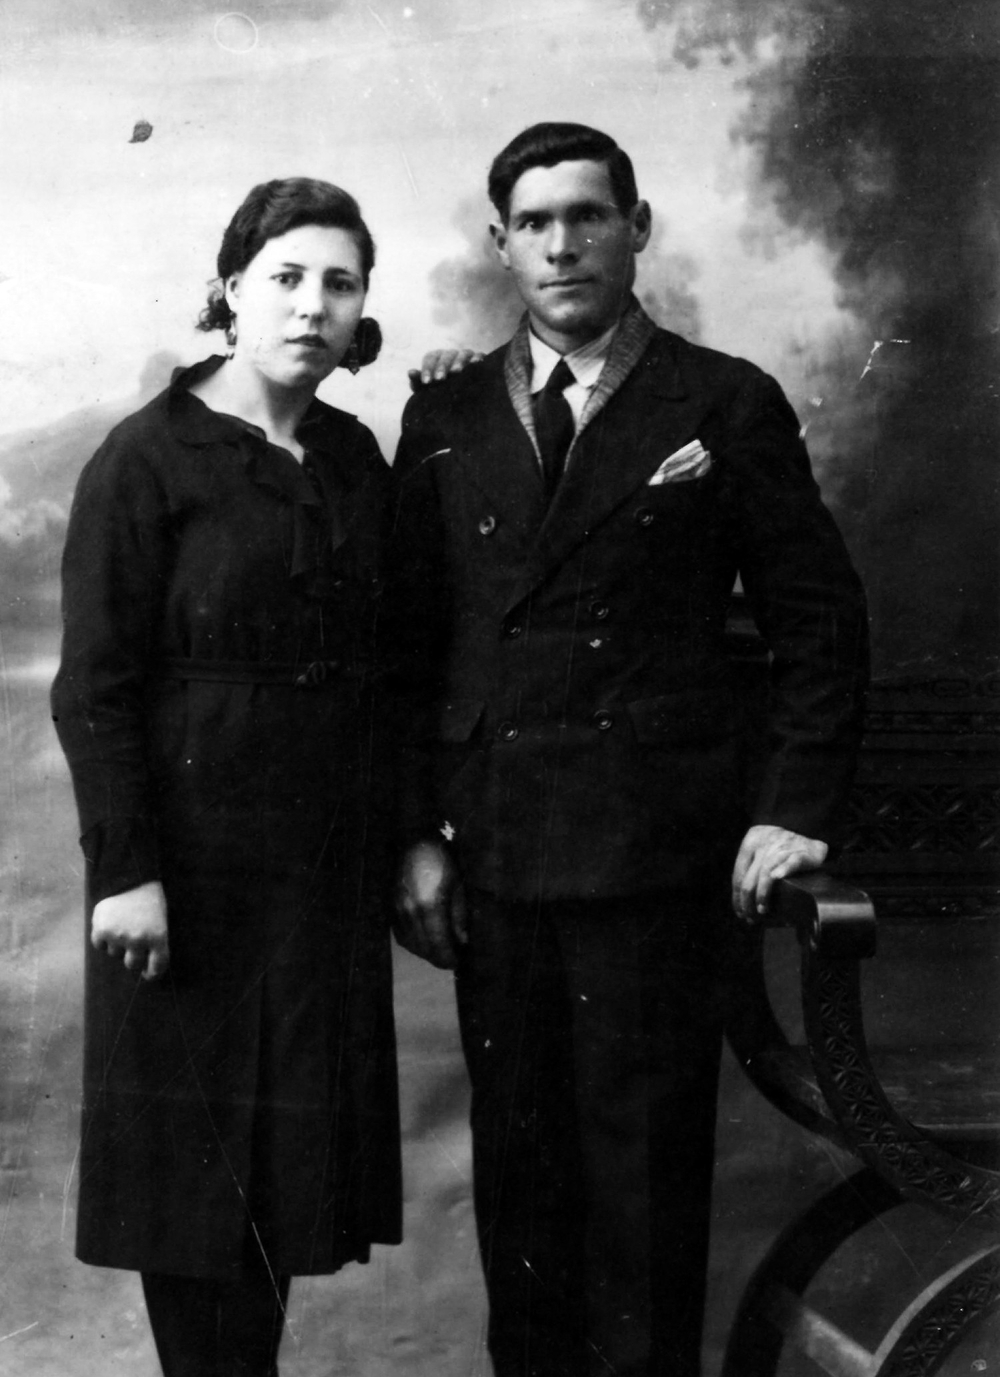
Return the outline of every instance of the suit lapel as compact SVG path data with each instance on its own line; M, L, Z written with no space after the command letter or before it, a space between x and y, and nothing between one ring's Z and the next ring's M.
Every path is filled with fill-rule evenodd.
M511 605L520 600L547 577L608 516L653 474L665 455L690 440L703 412L703 398L690 394L678 367L672 336L654 329L650 343L628 369L620 359L618 384L602 390L600 382L584 414L584 426L574 443L569 465L536 538L524 576Z
M472 379L456 398L453 433L456 438L454 457L526 546L537 531L544 511L544 496L541 476L532 440L510 395L504 373L507 350L502 349L489 356L476 378Z

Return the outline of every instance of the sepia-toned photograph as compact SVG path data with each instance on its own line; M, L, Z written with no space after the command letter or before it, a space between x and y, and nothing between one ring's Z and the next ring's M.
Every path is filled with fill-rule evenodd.
M22 1377L1000 1377L1000 10L989 0L256 0L235 11L200 0L2 0L0 46L0 1373Z

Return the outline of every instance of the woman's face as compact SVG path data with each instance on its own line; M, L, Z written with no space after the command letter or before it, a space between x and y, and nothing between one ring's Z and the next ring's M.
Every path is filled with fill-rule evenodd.
M359 246L349 231L318 225L304 225L267 241L244 270L226 281L226 300L237 318L234 360L249 365L271 384L296 389L316 387L337 365L348 347L363 310L365 298Z

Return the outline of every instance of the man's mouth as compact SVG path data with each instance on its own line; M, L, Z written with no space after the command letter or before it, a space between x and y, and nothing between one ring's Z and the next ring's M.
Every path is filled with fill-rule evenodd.
M555 279L542 283L543 289L557 289L577 287L587 285L593 280L588 277L575 277L571 278Z

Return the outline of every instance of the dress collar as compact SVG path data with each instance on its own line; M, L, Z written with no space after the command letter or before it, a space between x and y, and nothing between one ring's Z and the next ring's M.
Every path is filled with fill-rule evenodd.
M213 410L190 391L192 385L212 375L226 362L224 356L213 355L191 366L174 369L166 396L166 402L170 427L177 438L190 445L201 446L223 443L238 444L242 436L249 434L266 443L268 438L259 426L232 415ZM306 449L330 449L328 427L325 423L327 409L314 397L296 431L296 437Z

